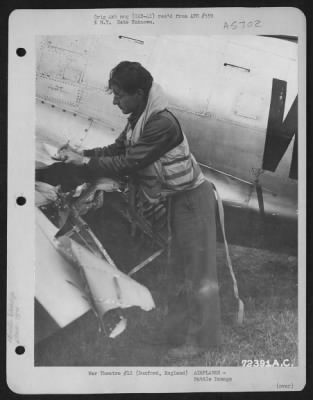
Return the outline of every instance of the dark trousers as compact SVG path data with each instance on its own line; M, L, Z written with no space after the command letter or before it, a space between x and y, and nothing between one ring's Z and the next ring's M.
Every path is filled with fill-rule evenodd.
M170 213L172 233L172 250L171 277L168 289L168 314L166 320L166 329L170 343L180 345L190 341L197 345L207 347L219 345L221 340L220 329L220 306L216 264L216 222L215 217L216 213L214 192L211 184L206 181L195 189L174 195L171 199L171 209Z

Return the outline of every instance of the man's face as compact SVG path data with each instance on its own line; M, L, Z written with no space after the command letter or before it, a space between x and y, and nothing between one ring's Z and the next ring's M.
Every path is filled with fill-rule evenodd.
M143 92L141 89L137 90L134 94L129 94L115 85L112 85L113 100L113 104L118 106L120 109L124 114L128 114L132 113L138 109L141 105L143 101Z

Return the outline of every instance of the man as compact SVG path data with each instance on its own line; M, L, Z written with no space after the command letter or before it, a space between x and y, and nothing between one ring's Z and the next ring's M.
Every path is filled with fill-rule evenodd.
M82 164L87 177L130 177L136 184L137 193L152 204L168 198L172 242L171 283L175 281L175 287L169 287L168 312L162 332L167 343L173 347L171 354L184 357L202 352L220 344L220 309L216 265L216 240L215 199L211 183L207 182L189 149L188 143L176 118L167 108L167 102L160 87L154 82L150 73L137 62L123 61L110 72L109 88L113 95L113 104L118 106L124 114L129 115L127 124L124 130L113 144L106 147L88 150L78 153L69 148L64 150L68 162L78 165Z

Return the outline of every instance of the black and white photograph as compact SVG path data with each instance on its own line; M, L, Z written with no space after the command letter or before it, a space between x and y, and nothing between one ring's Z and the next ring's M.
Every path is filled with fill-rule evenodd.
M165 9L123 9L77 10L71 14L63 10L29 12L16 10L11 16L9 52L9 149L8 208L8 383L12 390L21 393L107 393L271 390L300 391L305 382L305 16L295 8L278 9ZM10 238L17 240L26 232L27 240L18 251L10 246ZM28 26L21 29L21 20ZM18 134L23 126L24 137Z

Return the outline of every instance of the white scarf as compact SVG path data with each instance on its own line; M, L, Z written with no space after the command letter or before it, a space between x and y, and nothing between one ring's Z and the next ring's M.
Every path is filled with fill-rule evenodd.
M150 117L167 108L168 102L161 86L154 82L149 93L148 100L145 108L143 112L137 122L133 130L130 129L128 132L129 138L133 145L138 140L141 135L145 125L147 121Z

